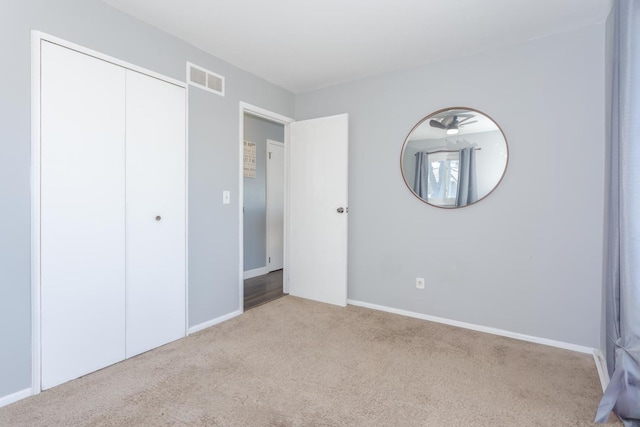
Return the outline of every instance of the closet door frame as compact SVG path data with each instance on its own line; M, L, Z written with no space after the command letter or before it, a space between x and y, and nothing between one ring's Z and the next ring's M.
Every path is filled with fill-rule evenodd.
M41 196L40 174L41 162L41 129L40 125L41 117L41 47L43 42L49 42L110 63L175 85L185 89L185 324L185 337L188 333L188 295L189 291L188 270L188 166L189 154L188 123L188 92L186 83L163 75L68 41L33 29L31 33L31 178L31 287L32 370L31 395L41 393L41 262L41 208L40 204Z

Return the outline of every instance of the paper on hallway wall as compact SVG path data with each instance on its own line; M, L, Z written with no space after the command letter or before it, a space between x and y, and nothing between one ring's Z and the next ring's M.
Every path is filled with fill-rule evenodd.
M256 177L256 144L252 142L244 140L244 144L243 177L254 178Z

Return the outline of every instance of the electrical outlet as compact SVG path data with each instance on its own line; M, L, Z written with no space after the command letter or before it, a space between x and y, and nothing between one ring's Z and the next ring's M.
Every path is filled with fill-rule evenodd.
M425 287L425 279L420 277L417 277L416 280L416 288L419 289L424 289Z

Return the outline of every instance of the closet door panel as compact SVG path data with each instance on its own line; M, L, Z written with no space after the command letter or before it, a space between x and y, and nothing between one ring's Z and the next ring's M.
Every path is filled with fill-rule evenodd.
M125 358L125 129L125 69L57 45L43 41L41 55L41 333L42 388L46 389L119 361Z
M186 252L185 239L186 210L185 183L185 89L132 71L127 71L126 188L126 200L127 320L126 324L127 358L185 336L185 256Z

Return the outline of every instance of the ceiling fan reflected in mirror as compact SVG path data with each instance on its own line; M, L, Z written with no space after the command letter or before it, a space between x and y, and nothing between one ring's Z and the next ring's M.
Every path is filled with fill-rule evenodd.
M472 120L476 115L469 113L455 113L451 115L440 119L436 118L430 120L430 126L441 129L446 130L447 135L453 135L458 133L461 126L462 127L477 122L477 120Z

